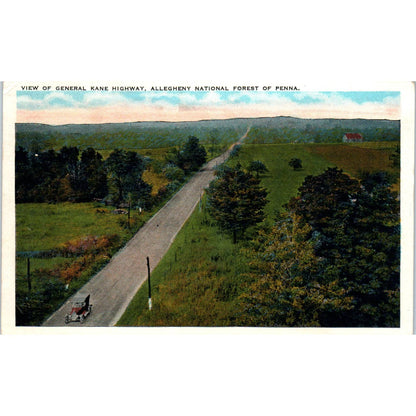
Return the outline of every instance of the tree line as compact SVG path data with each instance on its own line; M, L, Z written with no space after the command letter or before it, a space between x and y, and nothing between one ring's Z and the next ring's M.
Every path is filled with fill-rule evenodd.
M341 126L337 127L322 127L307 125L304 127L292 127L286 126L270 128L272 127L253 126L248 135L248 142L260 144L281 143L341 143L345 133L351 130ZM366 141L400 141L400 127L390 127L378 128L366 127L357 127L357 131L361 133Z
M394 180L387 172L363 173L359 179L352 178L337 168L329 168L320 175L306 177L296 196L289 200L284 213L278 214L273 226L262 225L253 241L244 243L249 246L243 250L250 262L250 271L245 278L245 287L240 297L240 310L235 318L238 324L246 326L269 326L378 327L398 327L400 323L400 211L398 195L390 189ZM208 189L208 208L212 217L222 229L232 235L235 243L237 235L244 237L244 230L263 221L267 192L259 186L261 182L238 164L235 168L223 167L219 170L218 176Z
M116 149L111 152L108 158L104 160L101 154L92 147L80 151L78 147L63 147L58 151L51 149L41 152L28 151L19 145L15 153L15 194L17 203L26 202L85 202L106 199L113 205L119 205L127 202L147 208L151 206L153 202L151 196L152 186L143 180L142 175L147 166L151 161L135 152ZM181 148L175 148L166 158L166 163L164 171L167 177L183 181L185 176L198 169L206 160L206 152L204 147L199 144L199 139L191 135ZM176 176L171 172L176 171Z

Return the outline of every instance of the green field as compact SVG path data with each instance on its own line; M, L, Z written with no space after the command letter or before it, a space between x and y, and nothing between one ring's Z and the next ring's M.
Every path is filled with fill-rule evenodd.
M268 191L268 198L269 202L266 208L266 212L269 218L273 219L275 213L282 210L282 206L288 202L290 198L295 195L297 190L307 175L315 175L323 172L326 168L334 165L323 158L310 152L310 145L298 144L271 144L267 145L247 144L242 147L239 157L230 161L230 165L234 165L239 162L245 167L252 161L259 160L265 164L269 172L261 176L261 183ZM289 167L288 163L293 158L297 158L301 159L303 168L296 171Z
M211 222L203 204L201 209L196 209L177 237L166 255L152 273L153 300L153 310L148 312L147 301L147 285L143 285L134 298L118 323L119 326L232 326L237 322L239 313L238 296L244 288L244 275L248 270L247 259L244 254L245 241L239 241L236 245L232 244L231 237L224 234ZM378 142L376 146L326 145L326 152L321 151L322 145L309 144L243 145L238 157L228 161L232 166L238 162L247 167L250 161L259 160L264 162L269 171L261 177L261 184L268 190L267 221L272 221L277 211L282 211L282 207L294 195L306 176L322 173L327 167L337 166L352 175L357 172L355 156L358 148L362 157L358 160L366 167L374 171L374 165L370 165L366 162L374 162L376 167L390 170L390 163L384 149L394 150L394 146L381 146ZM288 162L293 157L301 159L303 168L296 171L289 167ZM254 228L247 235L255 233Z
M123 239L127 239L131 233L120 224L121 217L112 213L113 208L101 206L103 204L87 203L59 203L55 204L39 203L16 204L16 251L30 251L47 250L52 249L69 240L85 236L92 235L100 236L104 235L119 234ZM143 214L143 220L147 218L147 214Z
M109 261L112 255L128 241L138 229L153 213L144 211L140 216L137 212L132 212L130 226L128 227L126 215L117 215L112 212L113 208L94 203L62 203L56 204L38 203L16 204L16 297L18 316L17 325L38 325L65 300L83 285ZM86 240L100 238L105 245L90 248L85 251L79 250L75 253L65 252L65 247L74 248L82 247ZM30 263L30 292L27 275L28 259Z

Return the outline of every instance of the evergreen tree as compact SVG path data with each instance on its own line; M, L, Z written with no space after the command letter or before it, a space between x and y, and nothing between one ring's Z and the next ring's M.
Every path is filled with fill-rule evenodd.
M267 191L259 186L260 181L254 177L249 173L244 172L239 166L232 168L225 167L221 172L221 176L211 183L207 191L208 197L209 211L220 227L233 235L233 242L237 243L237 234L243 234L248 227L256 224L264 219L264 208L266 201Z

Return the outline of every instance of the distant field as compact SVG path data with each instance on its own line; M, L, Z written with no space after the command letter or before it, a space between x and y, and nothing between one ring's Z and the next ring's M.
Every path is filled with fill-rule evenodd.
M380 150L385 149L394 150L400 143L397 141L382 141L376 142L378 141L375 141L371 142L366 142L350 144L350 146L357 147L369 148L374 149L378 149Z
M360 171L365 170L372 172L382 170L392 172L395 170L391 167L390 157L398 143L381 142L377 143L371 143L349 144L327 145L313 145L309 146L309 151L313 154L318 155L333 163L347 172L355 176L359 174Z
M37 151L51 149L58 150L65 146L76 146L82 149L91 147L97 150L129 149L133 150L165 148L183 145L190 136L196 136L204 146L209 147L213 145L226 146L236 141L247 130L247 122L234 122L228 123L221 121L212 122L176 123L149 123L154 127L146 126L142 122L131 128L123 124L99 125L46 126L28 124L24 126L17 124L16 147L21 146L28 150Z
M334 165L318 154L314 154L309 151L309 145L299 144L273 144L267 145L249 144L242 146L240 154L238 158L232 160L229 164L234 165L239 162L246 167L252 160L260 160L264 162L269 171L265 174L261 176L262 186L266 188L269 193L268 197L269 203L266 207L266 212L271 219L277 211L282 211L282 206L287 203L292 196L296 195L297 190L307 175L315 175L323 172L326 168ZM302 160L302 169L295 171L288 164L292 158L298 158Z

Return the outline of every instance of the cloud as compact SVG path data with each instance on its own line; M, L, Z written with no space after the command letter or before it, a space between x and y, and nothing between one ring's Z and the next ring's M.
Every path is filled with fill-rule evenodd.
M18 109L44 109L52 107L72 107L77 106L77 102L72 95L66 94L63 92L55 91L57 92L50 92L46 93L40 92L29 95L28 93L22 94L18 93L17 98L17 105Z
M148 92L52 92L18 93L18 121L33 121L51 124L82 123L159 120L164 121L180 121L219 118L276 116L283 115L307 118L381 118L400 119L400 97L398 93L332 92L270 92L258 91L241 93L216 91L202 92Z

